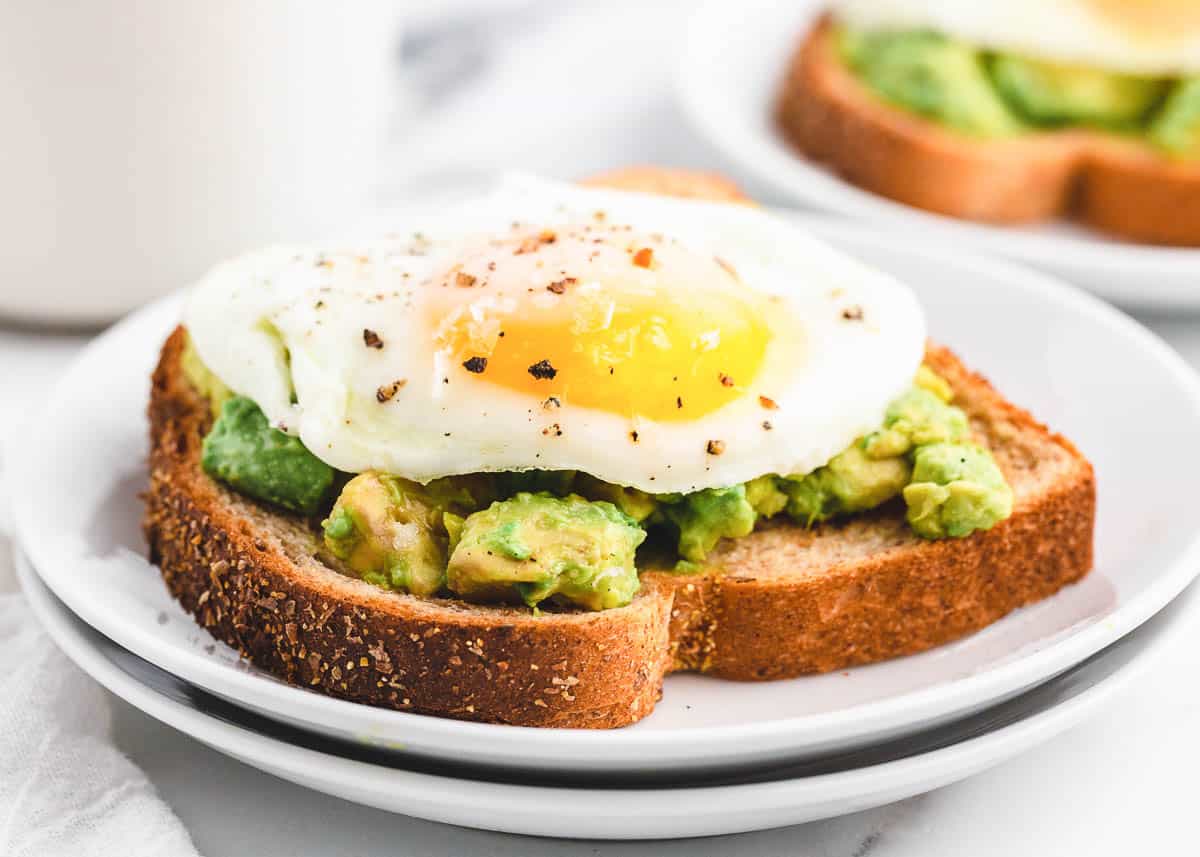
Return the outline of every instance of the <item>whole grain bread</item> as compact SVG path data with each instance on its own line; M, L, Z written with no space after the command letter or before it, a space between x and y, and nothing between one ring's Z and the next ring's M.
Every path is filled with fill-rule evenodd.
M1006 139L979 139L949 130L936 122L880 100L848 69L837 53L832 20L826 15L808 32L790 62L776 105L777 123L785 137L804 154L828 164L854 184L906 204L953 217L1005 224L1034 222L1065 215L1112 234L1141 243L1200 247L1200 161L1174 161L1158 153L1147 143L1097 131L1073 129L1029 133Z
M187 336L181 327L168 338L154 373L149 406L151 453L144 528L151 555L172 594L213 636L233 646L257 666L291 683L361 703L462 719L536 726L613 728L634 722L652 711L667 672L691 669L734 680L775 679L833 670L921 651L978 630L1020 606L1046 597L1089 572L1096 491L1091 466L1068 441L1051 433L943 349L931 345L926 359L951 385L979 440L991 449L1016 494L1013 516L992 529L963 539L931 542L913 536L897 503L849 520L807 528L772 520L747 537L719 545L703 574L682 575L654 567L643 570L641 591L629 606L600 612L532 612L523 608L469 604L448 598L425 599L382 590L348 575L322 552L315 522L264 507L213 482L200 467L200 444L212 421L208 402L186 381L180 363ZM616 176L618 185L678 191L682 174L651 171Z

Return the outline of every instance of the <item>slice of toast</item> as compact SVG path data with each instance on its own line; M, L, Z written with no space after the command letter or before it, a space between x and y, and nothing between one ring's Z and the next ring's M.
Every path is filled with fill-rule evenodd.
M1084 129L1033 132L1006 139L979 139L949 130L936 122L882 101L848 69L837 53L831 17L825 16L808 32L789 65L776 107L777 122L787 140L802 152L826 163L854 184L906 204L953 217L1005 224L1034 222L1069 214L1096 228L1137 242L1200 247L1200 161L1170 161L1144 142Z
M1008 402L943 348L931 347L926 360L951 384L980 441L989 446L1015 492L1014 515L991 530L962 539L932 542L915 537L904 522L902 503L811 529L773 520L746 538L720 544L704 574L682 575L659 569L644 570L641 590L630 606L599 612L532 612L524 608L474 605L447 598L425 599L378 589L322 562L316 524L245 499L210 479L200 467L200 444L212 420L208 403L187 381L180 366L186 333L180 328L165 342L150 396L151 472L144 526L151 553L174 597L215 637L235 647L255 664L284 680L352 701L455 718L535 726L614 728L634 722L652 711L668 671L697 670L730 679L761 680L821 672L917 652L980 629L1018 607L1048 596L1091 569L1095 490L1092 468L1075 448ZM647 190L680 190L681 175L647 171L636 182Z

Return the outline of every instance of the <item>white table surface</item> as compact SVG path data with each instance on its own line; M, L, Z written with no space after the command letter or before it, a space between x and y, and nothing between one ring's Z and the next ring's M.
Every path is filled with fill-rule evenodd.
M807 857L902 857L1052 855L1184 854L1193 852L1194 770L1200 757L1200 618L1118 702L1079 728L990 772L924 796L849 817L756 834L669 843L588 843L540 840L452 828L352 805L270 777L208 749L114 699L117 743L143 768L189 828L202 855L446 855L523 855L745 855ZM677 35L676 3L669 1L653 12L641 4L617 3L604 12L575 5L570 16L474 30L485 57L460 79L439 77L438 106L413 115L394 163L410 166L382 179L385 201L422 188L509 165L564 176L635 161L711 166L720 162L688 132L670 98L670 65L662 51ZM0 457L42 390L86 340L84 336L8 329L0 327ZM1200 314L1196 318L1142 319L1200 368ZM0 544L0 588L13 585ZM622 64L613 67L612 40L620 38Z

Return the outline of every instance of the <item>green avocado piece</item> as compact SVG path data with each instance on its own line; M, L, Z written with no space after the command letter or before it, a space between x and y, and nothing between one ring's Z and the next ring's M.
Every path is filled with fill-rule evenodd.
M461 527L462 516L475 501L469 480L455 476L424 486L398 477L368 471L355 477L344 487L330 515L323 523L325 543L330 552L366 581L384 588L426 596L432 595L444 587L451 528Z
M953 129L969 134L986 137L1011 135L1023 131L1023 125L998 95L988 76L981 53L967 45L928 31L918 30L861 32L842 28L838 32L838 42L843 59L855 74L883 100L939 122Z
M574 483L575 491L590 500L601 500L610 502L627 515L639 523L645 522L653 517L659 508L659 502L655 496L635 488L605 482L588 474L578 473Z
M997 54L990 60L990 71L997 90L1019 115L1035 125L1054 126L1070 124L1083 124L1114 128L1136 126L1161 100L1168 86L1163 79L1108 72L1092 68L1047 62L1010 54Z
M590 501L576 494L561 498L545 493L522 492L465 517L447 568L448 588L465 599L481 601L522 601L532 607L551 597L595 611L629 604L640 585L634 562L636 550L646 536L637 522L607 501Z
M335 470L310 453L300 440L269 426L267 418L253 400L235 395L224 402L220 414L202 445L201 465L206 473L242 493L303 514L314 514L331 488Z
M868 456L861 443L856 443L833 458L827 465L799 478L793 477L780 480L780 486L788 496L787 513L798 522L807 526L837 516L871 509L898 495L909 481L911 469L904 456L876 457Z
M907 520L918 535L931 539L966 536L975 531L988 529L1011 515L1013 502L1012 491L989 452L975 443L937 443L917 448L915 453L912 481L902 492L907 506Z
M926 387L915 386L888 405L882 429L867 436L863 441L863 450L869 458L881 459L908 454L914 447L935 442L959 440L967 436L969 429L967 417L962 410L949 404Z
M935 372L927 364L923 364L919 367L913 383L915 387L929 391L944 403L950 403L954 397L953 389L947 381Z
M780 489L778 477L771 475L766 475L745 483L745 490L746 500L758 515L765 518L772 517L785 509L788 502L788 495Z
M722 537L741 538L753 531L758 514L747 499L746 485L740 484L725 488L707 489L685 495L681 500L664 508L665 517L677 526L679 531L678 552L683 559L693 562L702 562Z
M1164 104L1149 126L1149 140L1165 152L1175 156L1187 158L1200 158L1200 77L1192 77L1181 80L1173 87Z

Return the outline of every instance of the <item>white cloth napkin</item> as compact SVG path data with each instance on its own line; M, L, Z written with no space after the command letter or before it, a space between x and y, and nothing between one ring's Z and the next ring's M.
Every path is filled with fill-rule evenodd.
M0 483L0 854L9 857L143 857L194 857L197 853L186 830L146 777L113 743L110 702L104 691L61 653L40 627L16 585L12 562L12 547L5 535L7 499Z

